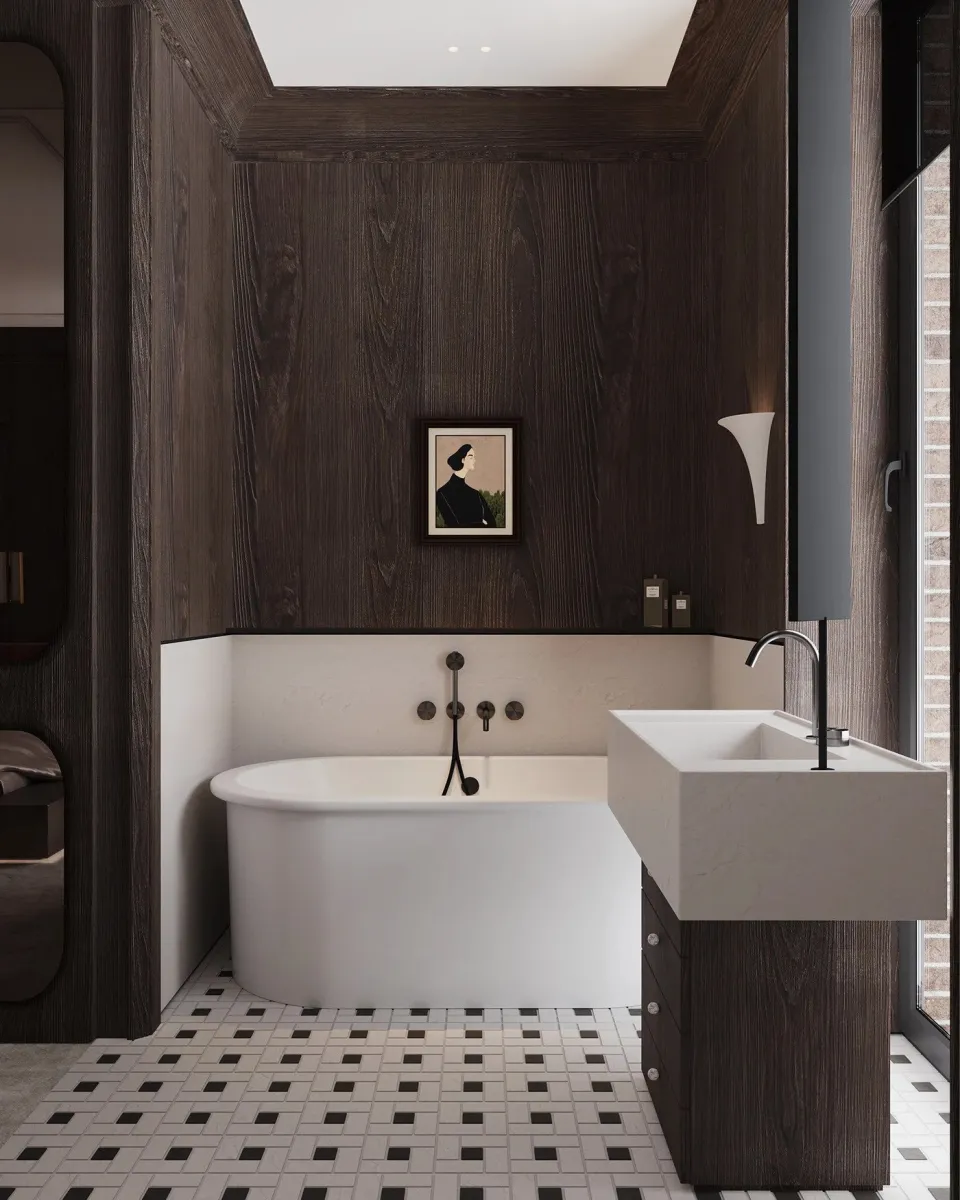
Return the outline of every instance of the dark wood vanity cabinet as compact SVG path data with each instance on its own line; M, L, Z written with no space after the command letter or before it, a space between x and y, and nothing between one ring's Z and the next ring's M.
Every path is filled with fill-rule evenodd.
M889 1075L891 926L885 922L680 921L645 867L642 925L643 959L642 1070L681 1182L696 1186L737 1190L810 1189L877 1190L889 1181L890 1090Z

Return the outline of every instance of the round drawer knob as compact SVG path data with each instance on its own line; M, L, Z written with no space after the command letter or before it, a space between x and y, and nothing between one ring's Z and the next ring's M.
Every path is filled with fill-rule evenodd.
M650 933L647 937L647 941L649 945L653 946L657 946L660 940L658 934L654 933Z
M656 1002L650 1002L647 1006L647 1010L650 1015L657 1015L660 1010L660 1005Z
M659 1079L659 1073L658 1069L654 1068L647 1069L646 1075L649 1080L655 1082Z

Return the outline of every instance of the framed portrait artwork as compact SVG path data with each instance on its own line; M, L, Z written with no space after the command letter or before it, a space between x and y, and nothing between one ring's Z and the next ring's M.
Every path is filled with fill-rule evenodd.
M417 484L422 539L429 542L497 541L517 543L520 539L520 420L486 420L476 421L423 419L419 421L420 465Z

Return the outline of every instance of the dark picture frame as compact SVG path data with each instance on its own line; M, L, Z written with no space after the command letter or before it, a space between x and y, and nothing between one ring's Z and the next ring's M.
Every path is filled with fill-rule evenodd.
M421 542L433 544L518 544L521 540L521 499L522 491L521 420L512 418L484 419L420 418L417 422L416 440L418 449L416 479L417 523ZM466 447L470 448L458 471L453 468L460 460L455 456ZM484 528L483 520L495 522ZM478 484L470 482L471 474ZM454 465L448 463L452 454Z

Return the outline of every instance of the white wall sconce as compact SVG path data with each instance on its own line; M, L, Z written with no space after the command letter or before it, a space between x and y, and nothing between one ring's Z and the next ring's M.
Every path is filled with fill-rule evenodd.
M768 412L759 413L751 412L723 418L717 423L731 432L739 444L745 458L753 489L757 524L765 524L765 498L767 465L771 428L776 414Z

